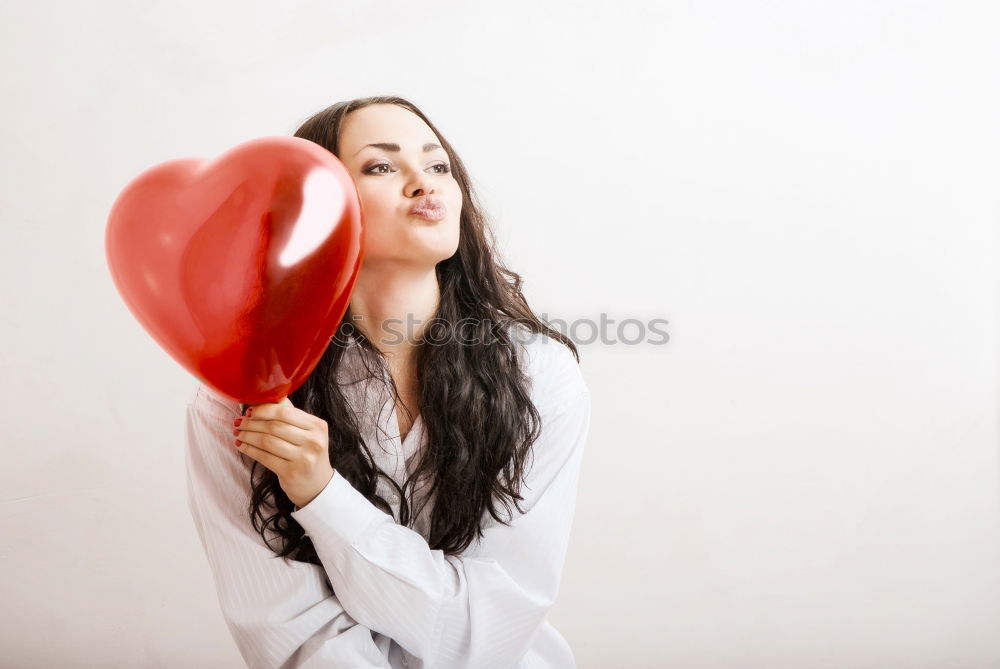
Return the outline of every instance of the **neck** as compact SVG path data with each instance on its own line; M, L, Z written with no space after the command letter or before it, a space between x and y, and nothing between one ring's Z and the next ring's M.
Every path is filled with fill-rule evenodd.
M440 289L434 267L417 269L396 264L384 266L371 266L363 267L353 290L349 309L353 326L357 328L381 351L397 363L406 361L427 324L436 314L440 297Z

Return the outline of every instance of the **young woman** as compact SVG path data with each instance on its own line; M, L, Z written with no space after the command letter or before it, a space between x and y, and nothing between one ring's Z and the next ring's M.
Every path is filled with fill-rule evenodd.
M356 182L365 215L364 257L348 311L318 366L304 384L281 402L247 408L199 383L188 407L186 437L189 506L217 586L222 612L243 657L250 667L575 668L571 648L544 617L556 600L574 512L577 483L590 419L590 399L573 342L538 319L522 296L520 276L502 267L466 170L447 141L416 106L398 97L373 97L336 104L308 119L296 133L337 154Z

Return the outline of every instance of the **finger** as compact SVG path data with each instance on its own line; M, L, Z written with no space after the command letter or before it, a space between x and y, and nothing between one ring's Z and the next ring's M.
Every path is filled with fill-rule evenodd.
M248 419L244 418L237 427L234 427L234 434L241 439L241 434L252 435L271 435L289 444L292 449L299 448L310 440L310 431L295 426L279 420L270 420ZM279 450L274 454L287 458L291 456L291 451ZM256 443L254 439L249 440ZM279 443L278 448L281 448Z
M293 458L297 450L296 446L268 433L240 431L235 439L242 443L237 444L237 448L245 448L255 453L259 452L281 461L288 462Z
M285 396L276 402L270 403L262 403L255 405L249 405L252 409L258 410L262 407L269 406L276 406L274 407L283 406L294 406L289 397Z
M248 411L248 415L254 420L271 420L280 421L305 430L315 429L319 423L318 417L289 404L276 403L256 405Z
M283 471L287 461L244 441L240 441L236 446L237 450L243 454L255 460L277 475Z

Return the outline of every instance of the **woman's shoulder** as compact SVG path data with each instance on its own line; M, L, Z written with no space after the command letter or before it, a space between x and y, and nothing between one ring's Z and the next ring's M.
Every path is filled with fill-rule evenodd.
M236 400L232 399L199 380L194 387L188 404L194 409L217 415L236 416L240 414L240 403Z
M522 368L531 381L533 400L537 406L556 405L589 391L579 363L570 348L563 342L545 333L534 332L523 324L515 323L510 330L511 339L519 349Z

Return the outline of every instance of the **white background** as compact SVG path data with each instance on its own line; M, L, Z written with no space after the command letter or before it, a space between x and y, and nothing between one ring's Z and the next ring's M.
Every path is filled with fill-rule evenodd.
M110 280L103 248L105 219L117 193L142 170L175 157L213 156L258 135L290 135L303 119L336 101L373 94L399 94L422 107L464 158L495 220L508 264L523 275L531 306L554 319L668 319L668 345L580 344L583 368L593 394L594 416L560 598L549 619L569 639L581 668L783 669L1000 668L1000 468L998 464L998 229L1000 222L1000 6L993 2L806 1L540 2L66 2L5 0L0 11L0 104L2 410L0 636L4 667L242 667L219 611L211 575L187 509L183 470L183 420L194 379L156 345L129 313Z

